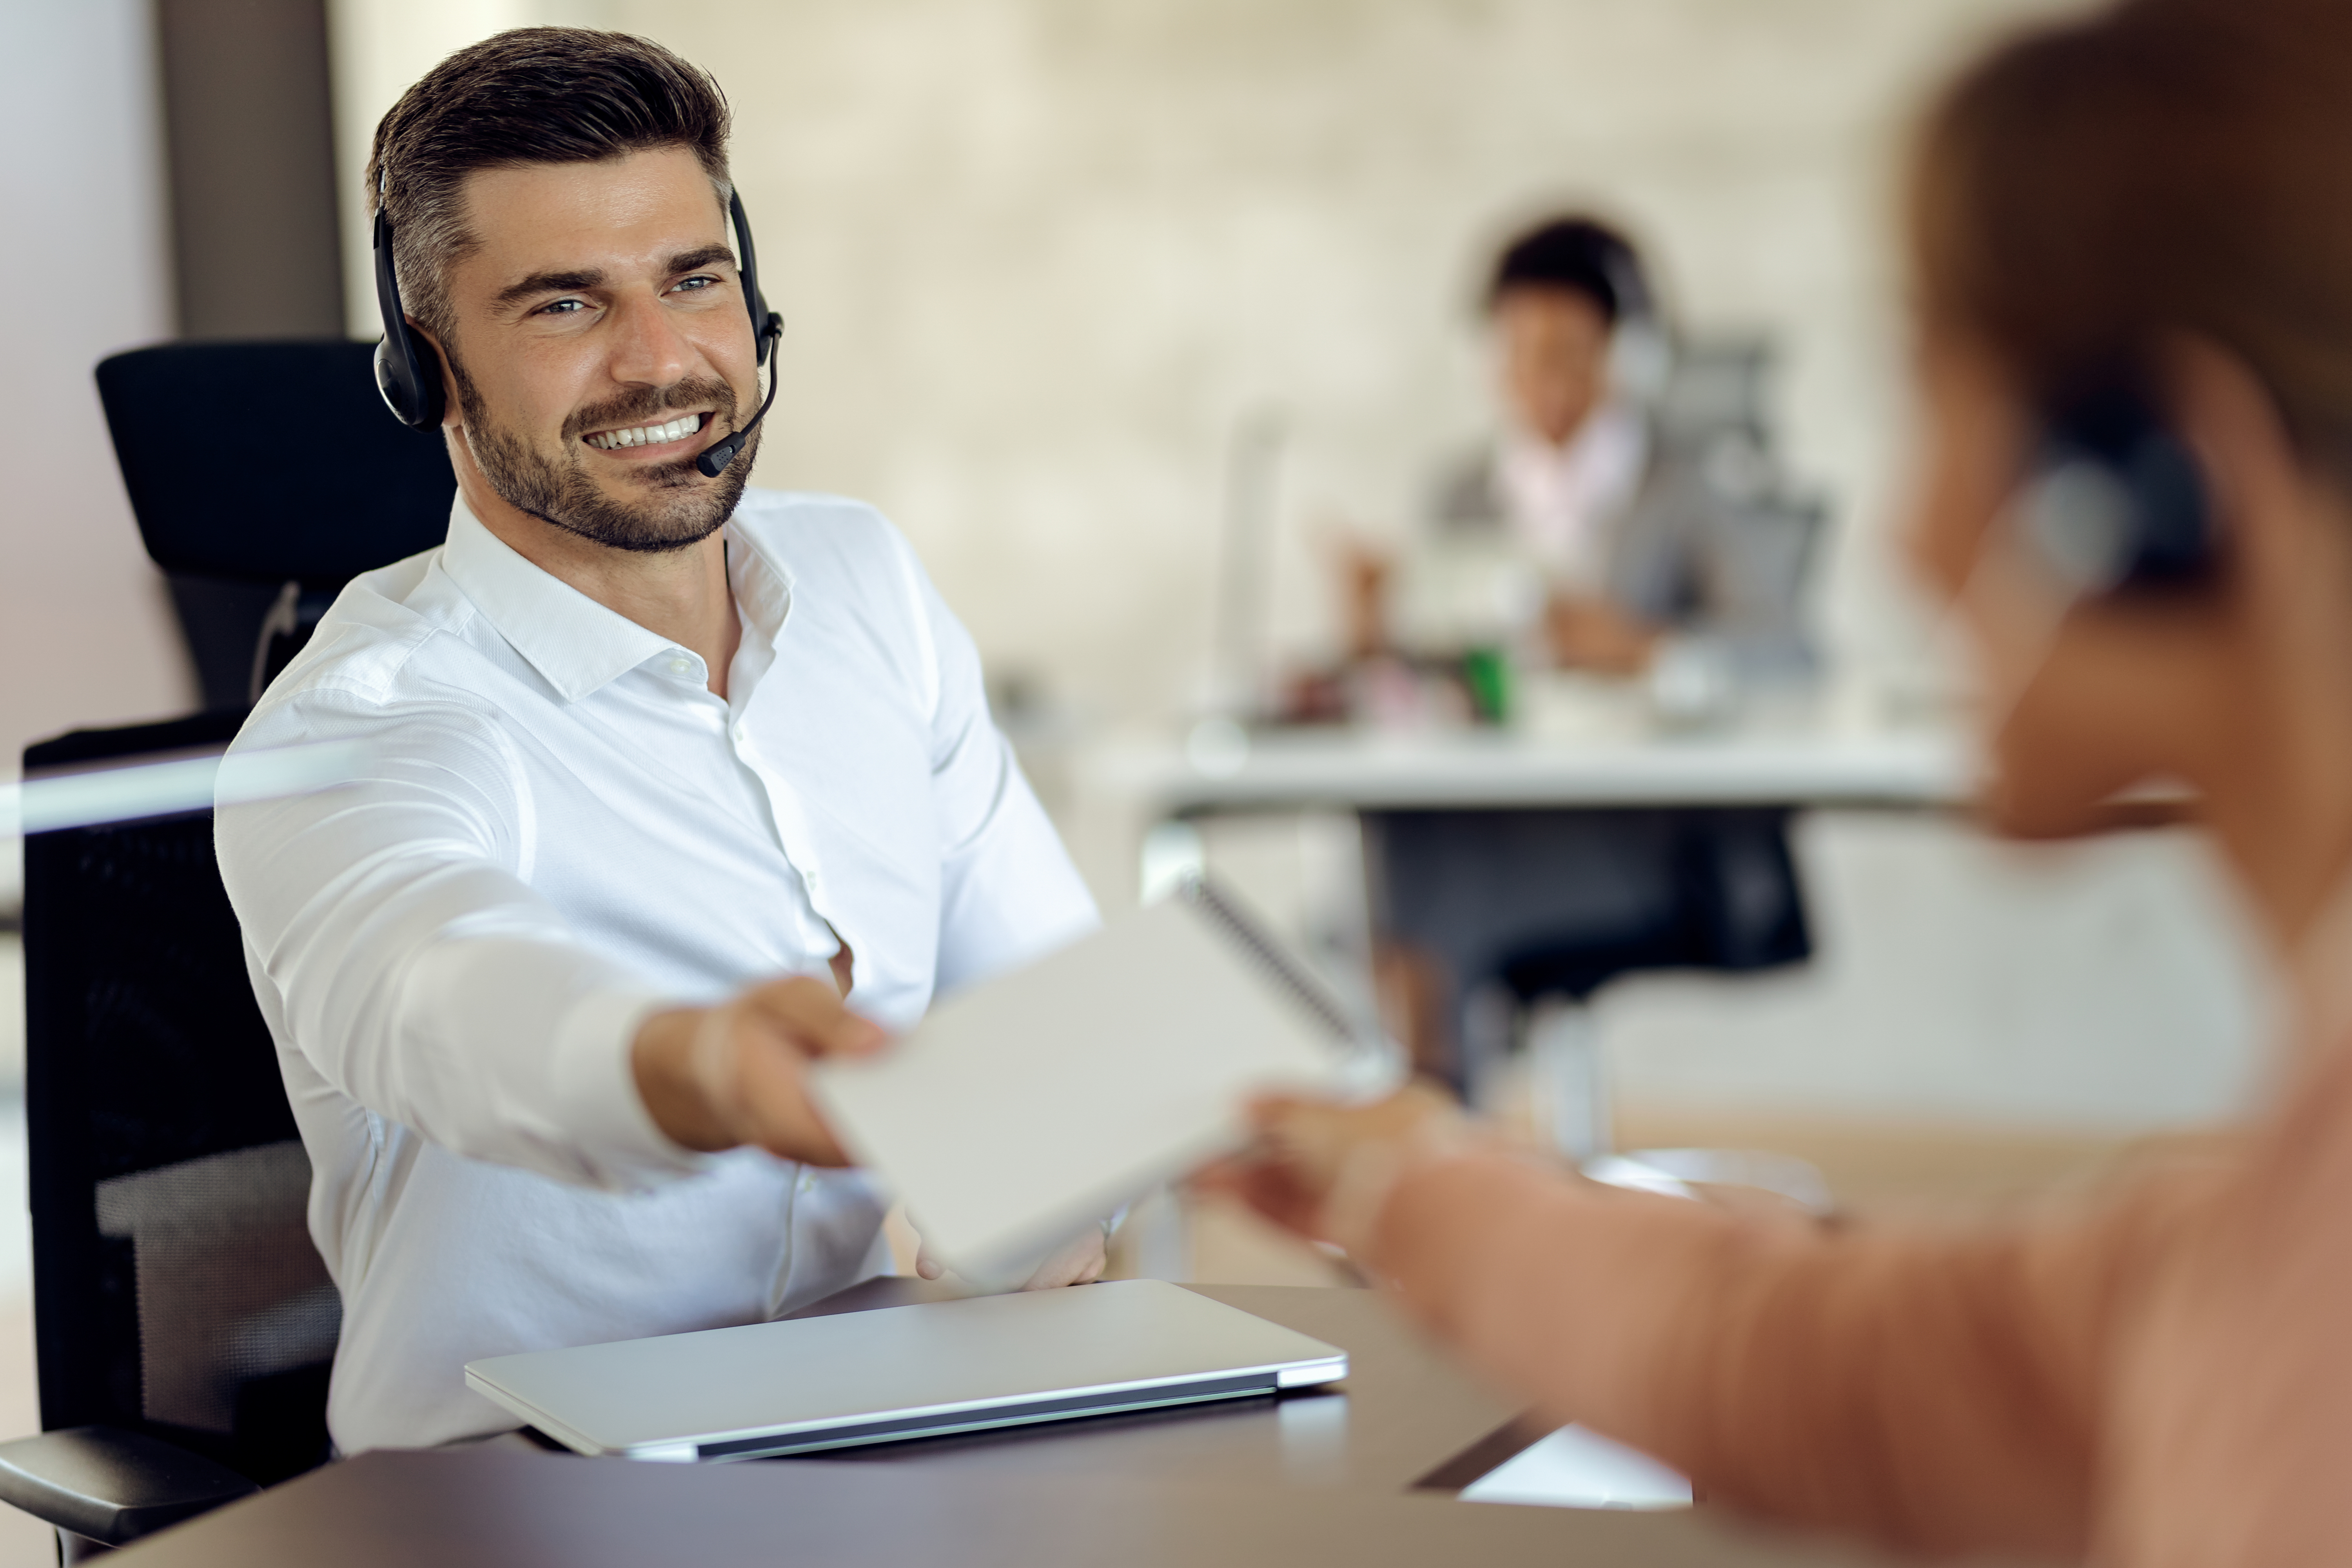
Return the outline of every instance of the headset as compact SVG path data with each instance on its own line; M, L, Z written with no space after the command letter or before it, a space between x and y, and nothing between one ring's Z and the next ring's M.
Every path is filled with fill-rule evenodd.
M387 407L403 425L424 431L439 426L446 414L446 397L439 356L406 320L394 267L392 230L385 200L389 171L380 175L377 208L373 226L373 276L385 333L373 356L378 388ZM780 380L772 359L783 330L782 317L768 309L758 282L756 255L748 218L739 194L730 193L730 215L736 240L741 287L755 339L755 366L770 369L770 386L753 419L697 456L694 467L707 478L716 478L731 463L774 402Z
M2039 442L2015 500L2024 541L2073 598L2083 599L2133 590L2194 587L2213 574L2218 552L2210 496L2195 458L2160 413L2156 390L2145 366L2130 360L2104 363L2044 408Z

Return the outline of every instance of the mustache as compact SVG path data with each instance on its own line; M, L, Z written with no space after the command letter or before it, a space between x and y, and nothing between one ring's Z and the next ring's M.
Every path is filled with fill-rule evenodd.
M716 378L688 377L663 388L635 390L579 409L565 421L562 433L567 439L577 439L593 431L655 422L661 415L698 405L711 406L731 425L739 405L730 385Z

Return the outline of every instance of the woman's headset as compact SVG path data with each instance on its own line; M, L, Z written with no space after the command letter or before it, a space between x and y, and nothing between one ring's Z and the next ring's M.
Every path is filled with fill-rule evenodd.
M404 426L424 431L439 426L446 414L446 399L439 356L408 321L401 298L394 258L393 236L385 199L388 174L380 176L378 204L373 227L373 268L384 333L374 356L377 384L387 407ZM740 452L747 437L773 405L778 379L769 362L782 331L782 316L768 310L758 282L755 247L740 194L730 193L730 212L736 240L741 287L755 339L755 366L770 367L770 389L753 419L698 456L696 466L706 477L716 478Z
M2016 502L2025 542L2076 599L2144 587L2185 587L2207 578L2215 567L2216 545L2209 493L2194 455L2164 419L2146 367L2126 363L2107 365L2045 408L2041 436Z

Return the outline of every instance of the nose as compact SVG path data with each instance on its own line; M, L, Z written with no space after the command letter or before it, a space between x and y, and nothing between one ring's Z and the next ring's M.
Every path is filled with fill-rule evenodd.
M631 294L616 301L610 321L608 374L618 383L661 387L670 385L688 374L699 355L679 329L674 316L655 296Z

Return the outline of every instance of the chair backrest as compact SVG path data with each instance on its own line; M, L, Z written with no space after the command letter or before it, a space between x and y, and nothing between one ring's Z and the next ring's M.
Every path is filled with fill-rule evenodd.
M326 1458L325 1396L341 1304L306 1229L309 1166L283 1088L273 1043L251 994L236 923L217 874L209 811L162 819L31 835L26 841L24 928L27 978L27 1090L37 1366L44 1429L101 1424L142 1430L206 1455L267 1485ZM242 716L218 713L122 730L76 732L26 750L26 773L225 746Z
M373 385L371 345L353 341L170 343L116 354L99 363L96 378L127 489L147 551L165 571L278 585L293 579L312 589L333 589L360 574L438 544L445 535L455 481L441 438L402 427L383 407Z
M1787 840L1791 811L1775 806L1638 813L1659 835L1662 899L1639 920L1596 931L1589 919L1567 929L1549 929L1536 921L1500 956L1496 975L1522 1004L1552 994L1582 1003L1616 978L1636 973L1675 969L1747 973L1807 962L1813 952L1798 870Z
M100 363L95 373L121 468L147 552L164 571L208 707L245 706L299 648L343 584L355 575L440 543L456 483L440 437L403 428L384 408L374 387L371 344L342 340L178 342L119 353Z

